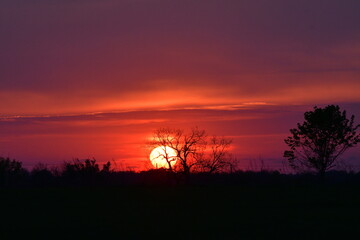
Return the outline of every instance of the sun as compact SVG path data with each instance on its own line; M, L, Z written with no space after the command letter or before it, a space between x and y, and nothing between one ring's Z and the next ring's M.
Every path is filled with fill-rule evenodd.
M152 151L150 154L150 160L152 164L155 168L169 168L169 162L168 164L169 161L172 168L175 164L177 160L177 155L176 151L172 148L167 146L159 146L152 150Z

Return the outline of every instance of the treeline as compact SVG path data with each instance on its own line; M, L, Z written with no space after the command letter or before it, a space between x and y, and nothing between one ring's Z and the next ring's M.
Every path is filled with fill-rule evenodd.
M258 172L254 171L239 171L217 173L199 172L188 174L171 172L167 169L153 169L141 172L123 171L115 171L112 167L110 161L100 166L95 159L74 160L70 162L65 162L61 169L57 168L49 169L46 165L38 164L30 171L23 168L21 162L7 158L0 158L0 187L45 187L86 186L170 186L193 185L207 186L216 185L275 185L279 184L284 185L296 185L301 184L305 185L324 184L360 184L360 173L340 171L329 171L324 179L316 175L308 173L298 174L283 174L278 171L263 170Z
M75 160L71 162L65 162L61 168L50 169L45 165L39 164L30 172L23 168L21 162L7 158L0 158L0 186L31 185L115 185L158 184L162 185L191 184L240 184L247 183L251 184L262 183L303 183L320 181L339 182L351 181L355 183L359 182L360 174L331 171L344 164L341 154L360 143L360 133L356 132L360 128L360 124L355 124L354 115L347 119L346 111L340 111L340 106L330 105L323 108L314 107L313 111L304 112L304 123L298 123L296 128L290 129L291 135L284 140L288 147L283 156L287 159L289 166L299 174L291 175L282 174L277 171L266 171L262 170L258 172L245 171L237 171L237 161L230 152L232 141L229 137L207 135L205 130L194 127L187 131L174 128L161 128L156 130L148 144L153 150L149 157L155 167L165 167L137 173L124 171L120 172L113 171L110 161L102 165L98 164L95 159Z

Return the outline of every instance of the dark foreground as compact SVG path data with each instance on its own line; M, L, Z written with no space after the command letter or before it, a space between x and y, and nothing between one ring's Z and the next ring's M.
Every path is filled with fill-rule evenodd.
M282 239L341 239L358 238L360 234L360 186L333 185L277 186L262 185L258 186L179 186L175 187L133 186L111 187L61 187L0 189L1 219L1 239L16 239L24 236L29 239L52 239L56 238L69 239L86 239L90 238L107 239L147 239L151 237L171 239Z

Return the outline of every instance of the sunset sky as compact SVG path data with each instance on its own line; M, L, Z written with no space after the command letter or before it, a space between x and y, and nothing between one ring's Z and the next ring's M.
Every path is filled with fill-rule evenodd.
M0 8L0 155L21 160L28 169L39 162L55 165L76 158L94 157L100 161L114 160L119 168L144 169L149 163L146 142L156 128L163 127L189 128L196 125L212 134L231 137L234 141L232 151L241 162L241 168L249 167L249 161L263 159L266 165L272 168L281 168L282 154L286 147L283 140L303 117L303 113L316 105L338 104L350 114L354 114L359 124L360 117L360 0L303 0L299 1L277 0L81 0L70 1L50 0L1 0ZM360 152L359 147L348 152L344 157L354 164Z

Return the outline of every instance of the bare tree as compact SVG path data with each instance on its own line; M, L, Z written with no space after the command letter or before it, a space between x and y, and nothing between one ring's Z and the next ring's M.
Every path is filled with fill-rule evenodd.
M181 129L161 128L154 132L153 140L151 144L152 147L159 147L163 150L158 156L166 160L169 170L173 171L177 170L183 173L187 174L194 170L203 171L211 173L223 171L226 169L233 170L235 161L234 160L229 153L229 150L232 140L224 137L215 136L211 137L206 136L205 130L201 130L196 127L187 132ZM167 146L176 152L176 158L174 158L169 154ZM178 163L174 166L174 161Z
M176 153L176 158L171 158L167 152L168 151L163 151L162 156L167 162L170 170L174 171L172 164L173 161L178 161L178 165L181 173L188 174L196 164L196 159L195 155L202 150L206 143L205 138L205 130L201 130L196 127L187 132L186 132L181 129L161 128L155 131L153 138L152 145L154 147L160 147L166 150L166 147L172 148Z
M227 161L228 172L232 173L238 170L240 160L235 156L229 153L229 157Z
M233 159L229 153L229 148L233 140L223 137L214 136L209 139L206 150L195 155L197 160L197 163L202 171L211 173L223 171L227 168L229 168L231 172L233 168Z
M174 162L177 161L178 157L176 157L170 156L169 151L169 147L175 150L177 155L179 155L179 151L174 147L180 145L180 139L182 135L182 130L178 129L162 128L155 130L153 137L153 141L150 143L151 147L159 148L163 151L158 151L157 156L154 157L156 158L160 158L165 160L167 164L170 171L174 171L173 166Z

